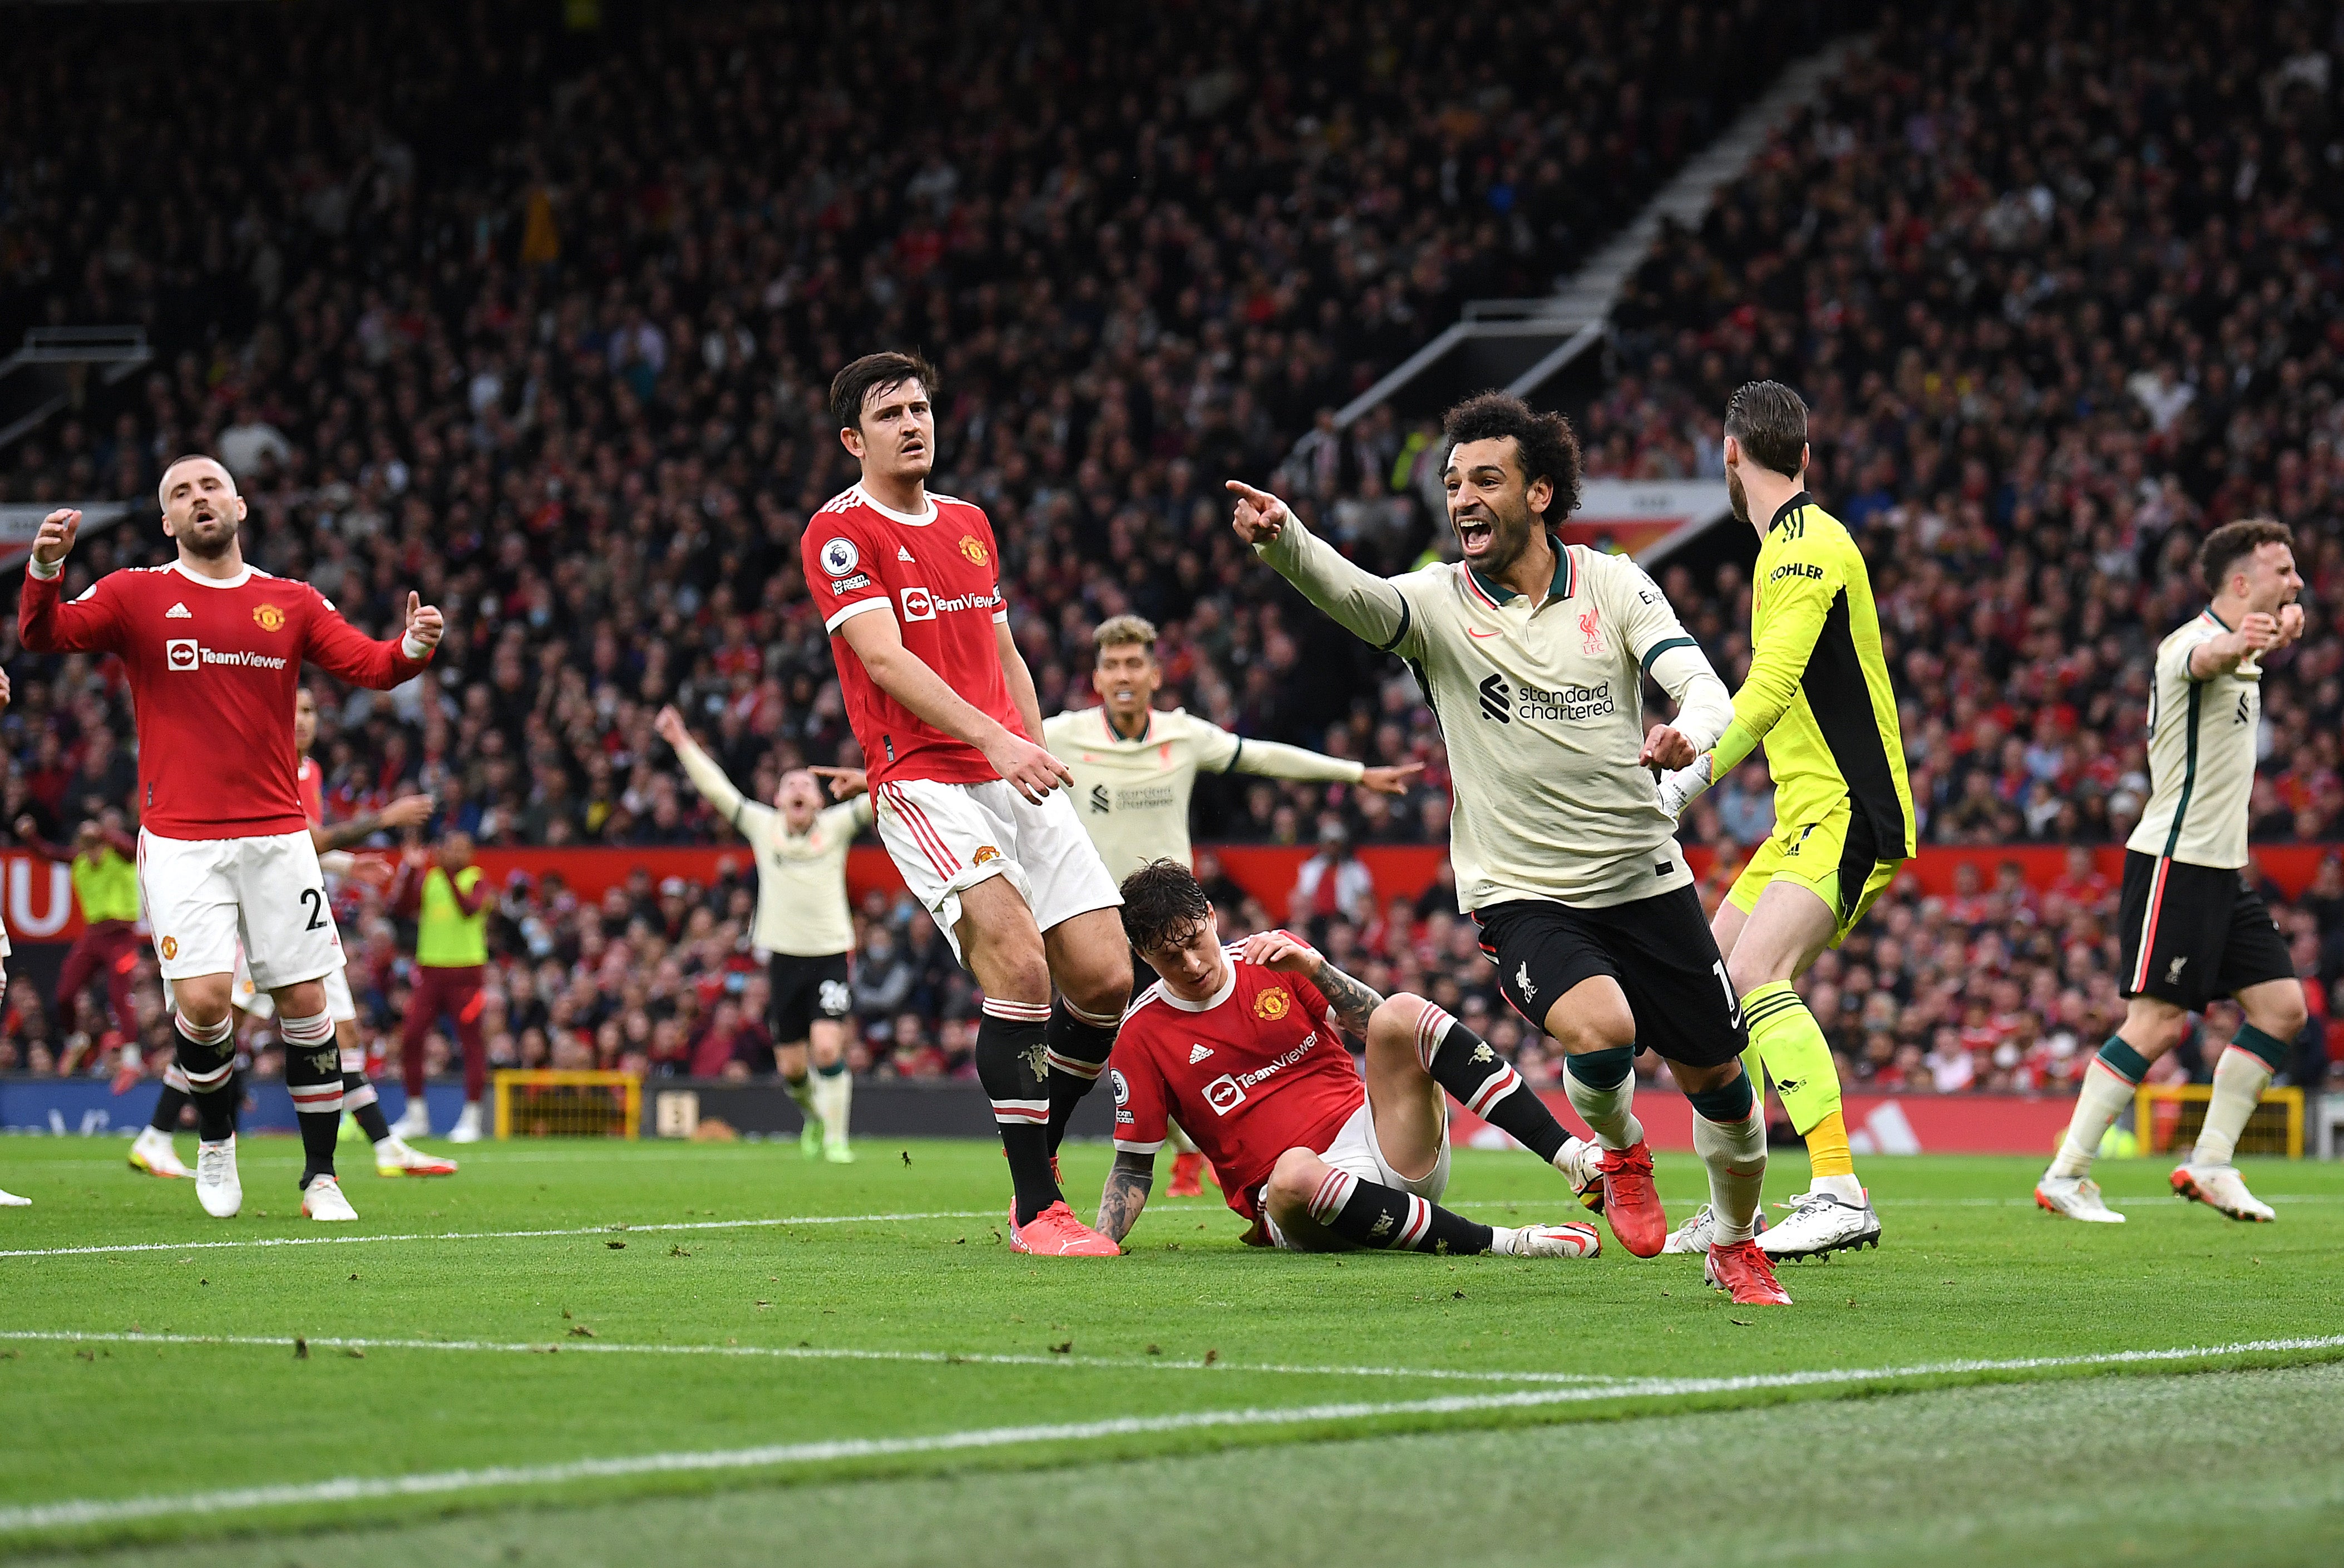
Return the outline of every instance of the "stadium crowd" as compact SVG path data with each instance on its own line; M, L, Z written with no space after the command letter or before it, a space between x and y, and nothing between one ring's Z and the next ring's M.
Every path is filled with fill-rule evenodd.
M90 25L56 69L124 108L52 125L27 94L0 106L0 323L141 320L165 351L133 405L45 430L0 476L5 500L126 499L135 520L76 553L73 578L159 558L143 509L159 463L182 449L217 450L246 481L258 562L314 582L370 628L414 585L449 610L454 630L434 672L397 693L328 701L318 746L333 817L420 787L488 845L680 844L722 836L649 731L658 703L678 701L733 777L762 796L793 763L854 759L794 551L804 516L853 477L820 410L829 369L873 342L924 341L943 366L941 486L985 504L1003 541L1015 625L1047 710L1087 702L1088 629L1127 609L1160 622L1168 693L1237 731L1428 771L1409 798L1267 781L1199 790L1199 837L1310 844L1332 823L1361 843L1440 842L1448 789L1438 731L1414 686L1239 558L1217 495L1221 474L1277 472L1300 511L1363 560L1395 570L1440 540L1422 485L1430 435L1379 410L1340 432L1325 415L1478 297L1543 292L1790 56L1869 7L1678 4L1525 13L1470 0L1430 18L1400 5L1142 8L1000 27L989 8L906 9L884 83L869 45L876 12L634 17L617 48L476 10L404 17L240 15L183 39L245 106L150 157L127 111L177 80L168 23L132 50ZM2145 652L2196 603L2183 562L2203 523L2265 511L2299 527L2315 635L2270 664L2258 836L2338 836L2344 608L2332 299L2344 197L2329 141L2336 9L2119 5L2086 14L2006 5L1884 19L1874 44L1694 229L1666 232L1618 314L1617 375L1581 421L1591 472L1661 478L1715 471L1715 420L1733 382L1778 374L1815 404L1817 490L1866 541L1896 662L1925 842L2118 839L2144 795ZM2117 1017L2107 891L2081 873L2040 894L2000 884L1932 900L1904 886L1806 985L1851 1082L1944 1091L2064 1085ZM582 907L549 877L503 890L488 1033L500 1060L770 1071L743 884L638 885ZM84 662L23 659L9 619L6 810L56 838L132 793L120 684ZM1551 1080L1496 995L1470 932L1438 889L1335 914L1222 899L1241 926L1303 921L1372 985L1422 988ZM966 1070L975 1002L924 916L880 903L857 922L858 1067L914 1077ZM358 887L343 912L369 1034L395 1033L408 977L394 923ZM1663 582L1730 681L1747 663L1748 585L1733 565ZM99 1027L15 991L0 1067L88 1069ZM2344 971L2344 870L2283 913L2323 1018ZM1760 763L1695 804L1689 838L1752 844L1771 820ZM1137 96L1117 60L1180 61ZM138 191L109 212L83 192Z

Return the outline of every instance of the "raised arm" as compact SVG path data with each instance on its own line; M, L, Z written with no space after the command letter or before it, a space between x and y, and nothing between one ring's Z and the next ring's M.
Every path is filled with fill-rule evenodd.
M1395 582L1366 572L1310 534L1281 500L1268 493L1230 480L1226 486L1237 498L1233 525L1237 533L1264 561L1331 618L1379 651L1413 658L1421 649L1421 634L1406 597Z
M56 863L69 863L74 855L70 848L55 844L40 835L35 821L29 814L17 816L13 825L15 833L19 842L27 851L43 859Z
M64 561L76 538L83 513L72 508L49 512L39 526L27 564L19 606L19 639L27 651L39 653L116 650L122 634L120 606L107 579L103 579L73 602L63 602L61 579Z
M883 691L924 722L979 750L1006 781L1036 804L1055 789L1071 783L1071 773L1042 746L1015 734L969 703L919 657L904 648L894 615L882 603L878 609L839 622L837 631ZM1023 708L1031 708L1034 702L1029 677Z
M1095 1230L1120 1243L1133 1228L1151 1192L1155 1158L1154 1152L1117 1151L1104 1186Z
M421 672L443 633L444 624L438 608L421 605L419 593L409 592L405 629L400 638L379 642L366 637L341 616L329 601L319 594L308 620L302 658L343 680L375 690L389 690Z
M2231 673L2253 656L2284 645L2301 631L2302 612L2299 606L2285 606L2283 611L2292 611L2291 631L2277 616L2257 612L2244 616L2238 629L2198 642L2187 651L2188 677L2196 682Z
M672 705L663 705L655 715L653 728L672 747L689 780L723 819L737 829L742 827L743 807L749 803L719 765L696 742L685 726L679 712Z

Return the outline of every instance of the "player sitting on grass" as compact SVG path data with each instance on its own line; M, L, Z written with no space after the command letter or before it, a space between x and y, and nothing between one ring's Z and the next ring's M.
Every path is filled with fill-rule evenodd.
M1258 934L1225 949L1202 888L1186 865L1159 859L1124 880L1122 922L1131 943L1160 977L1127 1013L1111 1059L1117 1153L1104 1189L1096 1229L1117 1241L1130 1231L1147 1200L1168 1117L1176 1115L1218 1171L1229 1208L1253 1222L1247 1242L1303 1251L1359 1247L1433 1252L1577 1258L1595 1255L1600 1239L1587 1223L1491 1228L1438 1207L1451 1162L1443 1089L1566 1173L1578 1147L1510 1065L1451 1016L1415 995L1383 998L1285 930ZM1367 1044L1365 1083L1333 1030L1336 1024Z

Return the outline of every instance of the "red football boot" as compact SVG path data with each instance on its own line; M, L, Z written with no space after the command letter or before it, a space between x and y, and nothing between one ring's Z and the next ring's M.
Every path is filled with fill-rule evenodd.
M1621 1244L1632 1255L1647 1258L1660 1254L1668 1237L1665 1215L1654 1184L1652 1156L1648 1145L1641 1140L1625 1149L1603 1150L1601 1166L1603 1198L1602 1211Z
M1167 1196L1177 1198L1203 1196L1202 1176L1205 1167L1204 1156L1198 1152L1176 1153Z
M1038 1213L1031 1222L1020 1228L1015 1219L1015 1207L1014 1200L1010 1209L1010 1244L1015 1251L1039 1256L1076 1257L1118 1256L1120 1251L1117 1244L1078 1221L1064 1201L1055 1203Z
M1704 1261L1704 1279L1713 1288L1728 1291L1733 1303L1743 1305L1792 1305L1792 1300L1776 1280L1769 1259L1753 1240L1732 1244L1713 1244Z

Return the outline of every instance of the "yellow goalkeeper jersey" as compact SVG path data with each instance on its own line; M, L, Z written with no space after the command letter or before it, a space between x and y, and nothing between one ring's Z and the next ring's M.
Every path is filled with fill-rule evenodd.
M1733 722L1718 742L1714 773L1721 778L1762 741L1773 781L1777 823L1812 823L1828 816L1843 797L1867 818L1884 856L1911 857L1918 838L1899 722L1865 561L1846 529L1802 490L1778 511L1763 539L1754 575L1751 668L1733 701Z

